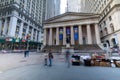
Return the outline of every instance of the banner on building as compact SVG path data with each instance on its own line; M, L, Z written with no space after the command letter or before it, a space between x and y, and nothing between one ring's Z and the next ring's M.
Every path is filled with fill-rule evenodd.
M69 35L70 35L70 27L67 27L66 30L66 34Z
M78 26L74 26L74 39L77 40L78 40Z
M63 40L63 28L59 28L59 40Z

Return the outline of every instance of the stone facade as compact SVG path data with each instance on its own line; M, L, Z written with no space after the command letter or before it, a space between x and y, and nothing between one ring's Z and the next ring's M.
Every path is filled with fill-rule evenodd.
M65 13L61 15L54 17L45 21L44 24L44 45L66 45L66 40L69 36L70 40L70 44L73 45L77 45L94 44L98 44L102 43L100 41L99 29L98 24L99 23L98 19L99 15L95 14L91 14L85 13L84 14L80 13L69 12Z

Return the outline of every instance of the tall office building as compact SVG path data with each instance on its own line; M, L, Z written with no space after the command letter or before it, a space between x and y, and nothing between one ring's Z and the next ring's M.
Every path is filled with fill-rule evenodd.
M66 12L82 12L81 8L82 4L82 0L67 0L67 3Z
M46 0L46 15L45 19L47 19L51 18L60 14L60 0Z
M92 13L96 13L100 14L99 23L100 33L102 42L109 43L107 44L111 47L118 47L118 45L120 49L120 37L119 39L120 35L120 17L119 19L120 15L120 0L86 0L85 3L85 8L86 12Z
M93 13L101 13L108 5L109 3L110 5L111 0L85 0L85 8L86 12Z
M45 6L46 4L45 0L0 0L0 36L7 37L11 37L18 38L27 39L29 35L29 39L32 41L39 42L41 42L42 27L42 23L45 11L43 10L45 10Z
M61 0L56 0L54 1L55 7L55 16L60 14L60 8Z

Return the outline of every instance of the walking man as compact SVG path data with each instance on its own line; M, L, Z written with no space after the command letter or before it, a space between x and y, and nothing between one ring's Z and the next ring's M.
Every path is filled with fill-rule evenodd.
M53 55L51 51L50 51L48 55L49 62L49 66L52 66Z

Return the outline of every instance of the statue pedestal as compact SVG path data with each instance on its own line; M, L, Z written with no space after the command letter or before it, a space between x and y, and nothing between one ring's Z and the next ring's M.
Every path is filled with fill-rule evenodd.
M66 52L68 49L70 53L74 53L74 47L70 47L70 44L66 44L66 47L62 47L62 52L63 54L66 53Z
M66 44L66 48L70 48L70 44Z

